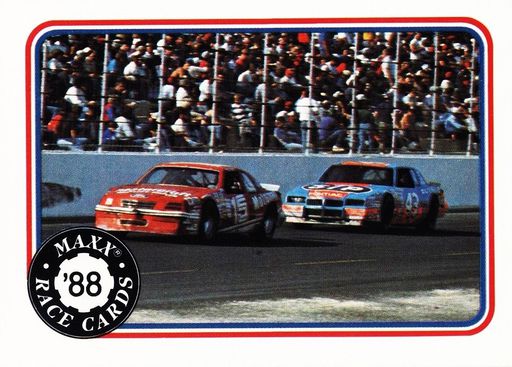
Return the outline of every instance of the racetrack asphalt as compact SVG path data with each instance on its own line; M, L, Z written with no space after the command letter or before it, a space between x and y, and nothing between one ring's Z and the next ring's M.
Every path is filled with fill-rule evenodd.
M254 242L248 235L226 234L219 237L214 244L200 244L188 238L131 234L125 240L137 260L141 273L141 294L137 307L127 323L162 323L327 322L383 322L464 321L472 319L480 310L482 277L481 270L482 251L479 213L450 213L438 221L438 230L429 234L419 234L411 228L393 228L386 233L370 232L364 228L318 226L296 227L286 223L277 230L273 240L263 243ZM43 224L42 239L61 229L72 226L72 222Z

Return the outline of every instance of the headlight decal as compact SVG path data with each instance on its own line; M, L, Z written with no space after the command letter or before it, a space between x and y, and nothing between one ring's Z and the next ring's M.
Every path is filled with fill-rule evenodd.
M288 196L286 201L289 203L305 203L305 200L306 198L302 196Z

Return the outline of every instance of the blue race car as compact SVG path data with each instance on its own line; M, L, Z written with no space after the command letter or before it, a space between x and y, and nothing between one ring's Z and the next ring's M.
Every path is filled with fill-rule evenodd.
M386 229L391 225L411 225L423 230L431 230L435 229L437 219L446 213L448 206L444 196L444 192L437 183L428 183L417 169L384 163L346 161L329 167L316 182L297 187L287 193L282 207L287 222L303 224L369 225L381 229Z

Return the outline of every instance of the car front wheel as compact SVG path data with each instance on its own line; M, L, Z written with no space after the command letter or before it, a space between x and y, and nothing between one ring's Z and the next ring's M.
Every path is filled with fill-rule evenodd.
M382 204L381 209L380 215L381 219L380 225L383 230L387 230L391 224L394 214L394 202L391 196L387 195L388 196L385 196Z
M198 236L201 241L210 242L214 240L216 236L218 228L218 217L216 209L212 204L208 204L202 209L199 225Z
M379 214L380 220L378 221L369 221L364 223L364 225L372 230L379 232L386 232L389 228L392 222L394 214L394 209L395 207L393 198L389 195L385 195L382 202L379 210Z

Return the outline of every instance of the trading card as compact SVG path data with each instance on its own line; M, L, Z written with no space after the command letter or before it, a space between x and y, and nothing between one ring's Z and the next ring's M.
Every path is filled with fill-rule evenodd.
M294 340L297 346L327 340L342 343L367 340L370 346L380 342L421 341L469 340L471 345L490 328L496 309L494 159L494 51L492 27L476 18L461 16L347 17L333 13L333 17L187 18L122 18L48 20L33 24L25 46L26 172L26 242L25 246L26 304L45 333L75 346L109 344L116 346L141 341L160 346L188 340L240 342L257 340L257 346ZM336 352L320 364L333 364Z
M488 190L492 164L490 148L492 81L489 69L492 52L487 29L473 19L419 19L370 21L353 19L263 20L160 22L149 25L143 21L111 22L92 21L76 25L52 21L37 28L29 41L31 54L33 144L34 188L30 252L38 249L46 238L62 230L79 226L100 228L122 240L133 253L140 270L140 296L131 316L108 337L133 337L146 333L163 336L188 335L261 335L404 335L473 334L486 326L493 309L492 256L492 198ZM57 271L54 282L78 293L89 286L87 269L71 278L73 268ZM54 253L94 248L95 241L68 239L69 243L49 241ZM118 316L98 291L99 303L91 303L113 320ZM85 310L73 320L89 330ZM110 322L106 318L99 325L108 329Z

